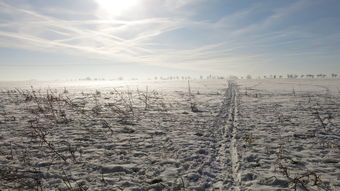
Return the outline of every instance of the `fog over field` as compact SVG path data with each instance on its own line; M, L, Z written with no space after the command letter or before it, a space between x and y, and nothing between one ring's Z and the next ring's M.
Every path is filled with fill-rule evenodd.
M340 191L340 2L336 0L287 0L283 1L263 0L94 0L0 0L0 190L71 191L111 190L116 191L289 191Z

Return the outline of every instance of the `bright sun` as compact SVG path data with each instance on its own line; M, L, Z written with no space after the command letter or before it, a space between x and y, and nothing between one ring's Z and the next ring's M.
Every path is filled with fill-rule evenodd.
M130 9L137 4L138 0L96 0L96 1L101 9L105 11L109 16L113 17L122 15L124 12Z

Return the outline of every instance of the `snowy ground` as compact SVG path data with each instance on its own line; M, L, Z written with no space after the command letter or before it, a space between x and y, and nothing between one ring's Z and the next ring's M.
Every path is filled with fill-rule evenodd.
M240 88L239 119L239 137L240 169L242 180L240 186L241 190L295 190L340 190L340 90L340 80L329 80L287 80L239 81Z
M340 190L340 80L300 80L279 79L275 80L242 80L231 82L220 80L190 80L190 94L187 81L77 82L64 83L60 82L0 83L0 190L242 190Z

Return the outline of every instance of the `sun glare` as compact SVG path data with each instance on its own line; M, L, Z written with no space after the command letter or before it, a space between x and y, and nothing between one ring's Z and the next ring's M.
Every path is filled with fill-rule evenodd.
M138 0L96 0L96 1L101 9L102 10L106 12L104 13L112 17L118 16L122 15L126 11L137 5Z

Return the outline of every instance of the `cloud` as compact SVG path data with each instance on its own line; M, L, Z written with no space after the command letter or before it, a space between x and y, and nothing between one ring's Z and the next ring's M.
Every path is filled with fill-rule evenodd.
M15 17L15 21L3 22L0 26L4 29L8 29L13 32L1 32L0 36L20 40L25 48L29 47L34 44L31 48L41 47L44 48L66 48L98 54L98 56L117 57L122 57L125 59L130 55L123 55L129 53L136 54L141 50L145 50L145 48L140 47L140 43L160 34L178 27L182 23L170 19L156 18L132 21L116 20L71 20L64 20L40 14L31 10L17 8L7 4L1 3L1 14L10 14L11 17ZM15 42L12 46L18 46Z
M272 6L263 6L263 3L255 3L240 9L231 14L224 14L216 21L196 19L193 15L210 13L201 13L195 8L200 4L204 5L210 2L201 0L143 0L138 10L132 10L125 15L115 18L104 18L97 15L99 7L84 6L74 10L60 5L56 7L35 5L15 6L9 2L0 2L0 13L3 17L0 21L0 46L41 51L47 51L86 57L115 62L135 63L181 69L200 70L212 70L219 71L223 69L238 70L248 70L253 66L271 62L281 56L301 56L314 53L324 54L334 47L339 46L339 34L335 33L323 36L317 32L313 33L305 28L313 29L318 26L314 24L318 21L291 26L288 22L292 15L296 15L307 7L312 7L318 3L302 0L295 1L289 3ZM60 16L61 13L69 15L66 17ZM90 5L96 2L86 1ZM335 21L330 20L329 26ZM171 34L176 37L170 39Z

